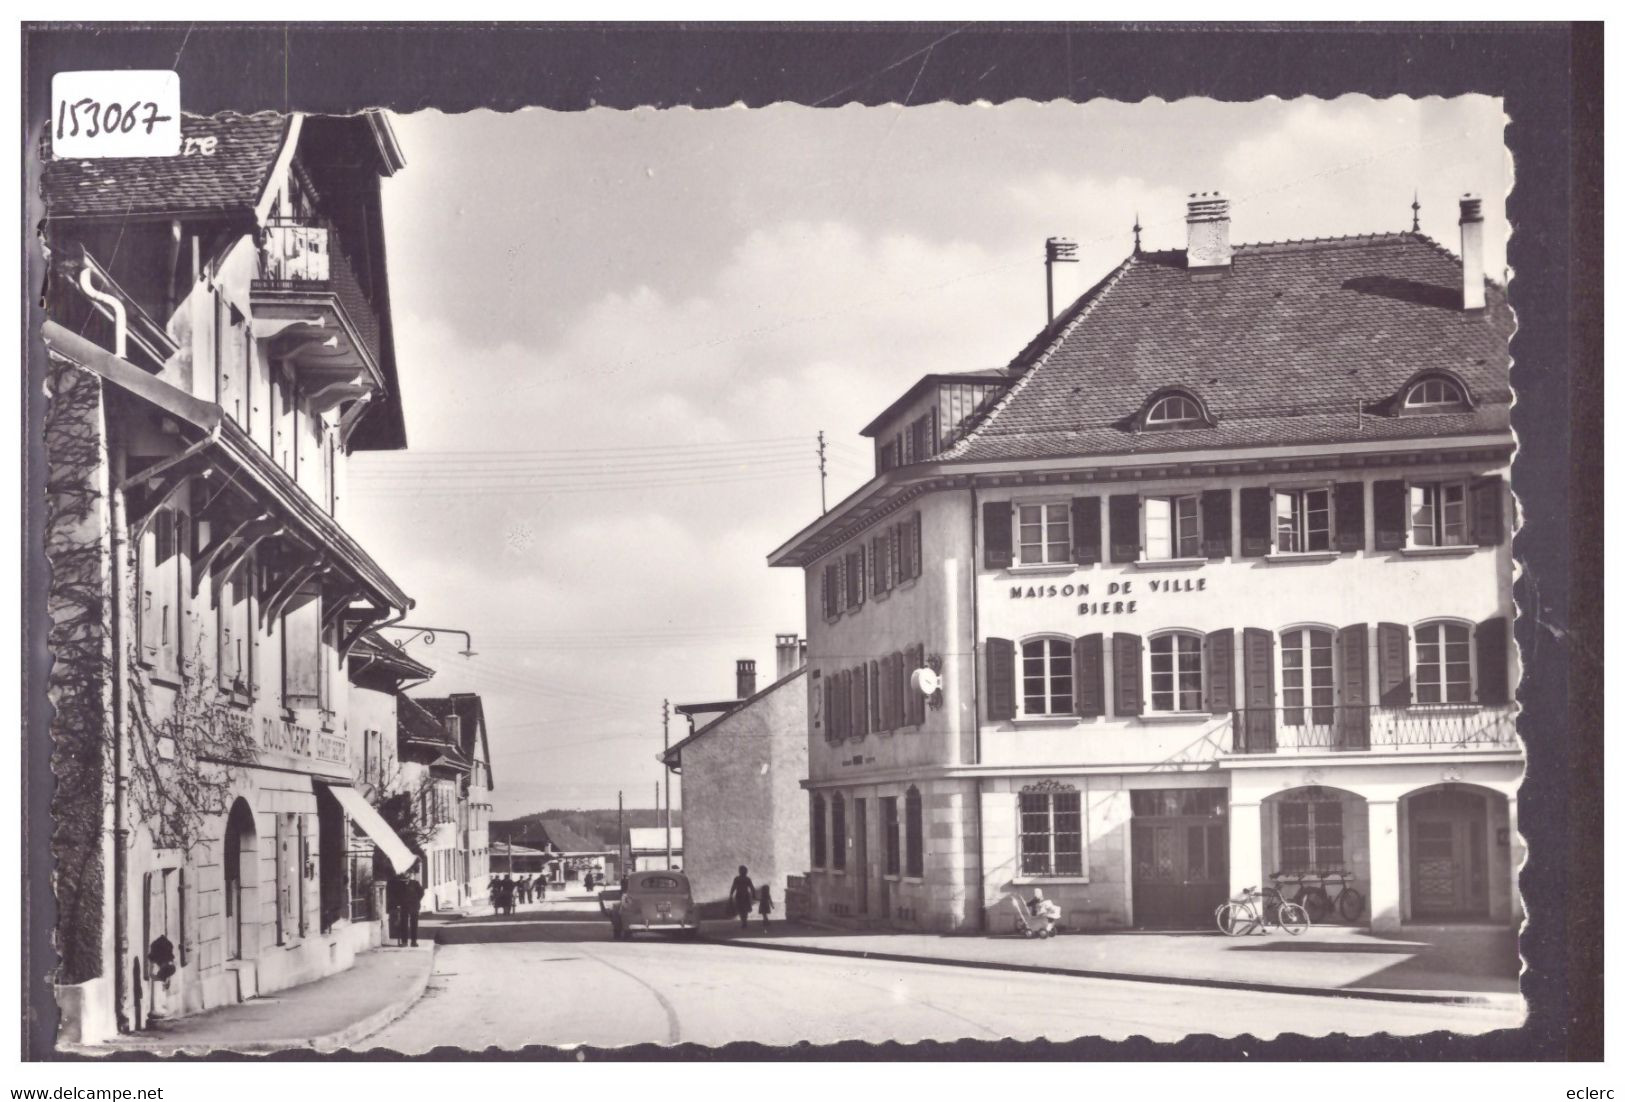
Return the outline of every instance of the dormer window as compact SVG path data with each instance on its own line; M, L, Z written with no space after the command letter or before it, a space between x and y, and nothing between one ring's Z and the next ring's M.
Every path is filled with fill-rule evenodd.
M1139 428L1143 430L1176 429L1209 425L1213 422L1197 398L1188 392L1175 390L1155 394L1139 415Z
M1453 380L1440 376L1431 376L1414 383L1405 394L1402 407L1407 411L1430 411L1461 407L1467 405L1465 395L1461 387Z

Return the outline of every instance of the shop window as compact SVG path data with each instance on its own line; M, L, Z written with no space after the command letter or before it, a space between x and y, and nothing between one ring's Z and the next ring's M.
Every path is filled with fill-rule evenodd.
M1465 546L1469 543L1466 510L1466 486L1464 482L1431 482L1409 484L1410 530L1410 546L1425 547Z
M1279 804L1279 859L1283 870L1289 872L1317 872L1341 869L1345 866L1342 804L1334 799L1314 798L1298 800L1285 800Z
M837 870L846 870L846 824L845 803L843 797L838 793L832 797L831 808L831 829L832 867Z
M921 795L918 789L912 786L906 791L904 803L906 855L905 871L907 876L915 878L922 878L924 861L923 842L923 812Z
M827 859L826 814L826 803L822 794L814 794L812 800L811 859L814 868L825 868Z
M1022 876L1082 876L1082 827L1080 794L1070 786L1046 786L1024 789L1020 794L1020 867Z
M898 802L896 797L881 797L880 802L880 813L884 835L884 874L893 877L899 876L901 871L901 834L898 816Z
M1281 553L1331 551L1331 492L1328 488L1276 491L1275 550Z
M1073 647L1070 640L1055 638L1041 638L1024 641L1022 645L1021 675L1023 714L1029 716L1073 715Z
M1415 669L1416 699L1419 704L1468 703L1472 701L1472 632L1467 625L1451 622L1436 622L1420 625L1415 632Z
M1016 505L1018 564L1025 565L1067 563L1072 561L1071 505L1065 501Z
M1200 712L1203 707L1203 635L1186 632L1170 632L1153 637L1149 643L1150 681L1150 712Z
M1144 533L1144 558L1151 561L1202 557L1199 503L1199 494L1148 496L1143 499Z

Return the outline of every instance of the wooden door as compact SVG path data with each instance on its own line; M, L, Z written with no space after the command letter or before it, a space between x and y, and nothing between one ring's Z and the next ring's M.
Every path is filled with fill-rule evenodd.
M1488 917L1488 866L1484 799L1476 793L1444 791L1415 796L1410 803L1411 915L1416 920Z

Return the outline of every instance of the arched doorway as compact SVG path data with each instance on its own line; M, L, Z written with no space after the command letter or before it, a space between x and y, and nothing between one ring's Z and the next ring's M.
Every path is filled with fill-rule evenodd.
M1415 793L1405 798L1407 836L1409 910L1412 921L1482 920L1491 918L1491 847L1492 814L1504 801L1494 793L1468 786L1452 784Z
M244 916L252 911L257 883L257 834L252 813L246 800L239 797L231 807L228 817L223 848L224 884L224 916L227 959L236 960L254 956L255 944Z

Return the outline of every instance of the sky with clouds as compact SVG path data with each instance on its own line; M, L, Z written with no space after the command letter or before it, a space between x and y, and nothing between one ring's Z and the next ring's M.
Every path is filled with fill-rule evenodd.
M1249 242L1408 229L1415 191L1424 232L1456 249L1456 195L1484 195L1488 274L1505 278L1504 196L1513 183L1496 99L1316 101L881 107L420 114L394 120L408 166L383 186L392 304L409 450L353 457L344 520L418 602L410 621L471 631L474 658L448 638L412 651L441 672L422 692L479 691L485 698L499 818L552 807L650 806L660 777L661 704L732 698L735 658L756 658L763 685L772 677L774 632L804 632L801 571L768 569L765 555L819 514L816 435L826 433L831 504L858 488L872 470L870 443L858 430L922 374L1003 366L1044 324L1043 239L1076 239L1082 263L1057 269L1057 303L1069 302L1129 253L1137 213L1147 248L1183 248L1185 195L1218 189L1232 199L1232 240Z

